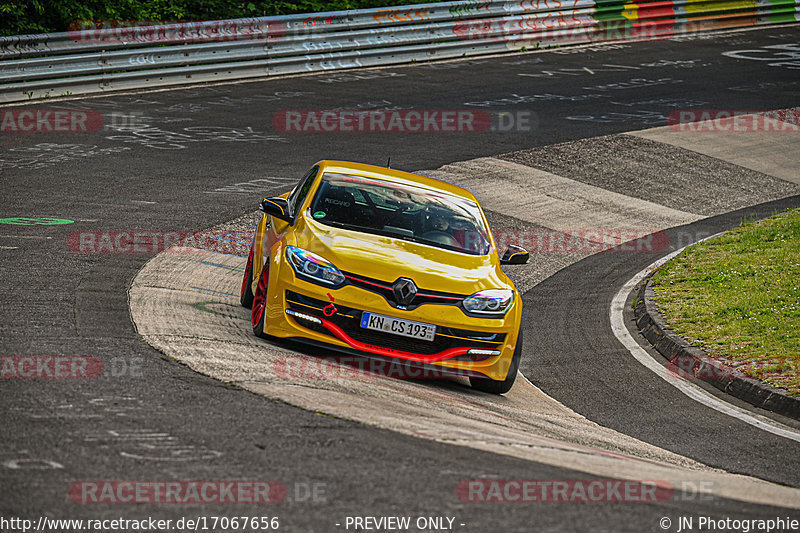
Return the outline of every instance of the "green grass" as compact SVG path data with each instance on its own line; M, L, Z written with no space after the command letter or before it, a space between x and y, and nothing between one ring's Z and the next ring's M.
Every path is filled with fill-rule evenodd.
M724 235L691 247L661 267L652 278L657 305L665 320L673 330L710 355L750 376L787 391L789 395L800 397L800 209L795 209L759 222L747 222Z

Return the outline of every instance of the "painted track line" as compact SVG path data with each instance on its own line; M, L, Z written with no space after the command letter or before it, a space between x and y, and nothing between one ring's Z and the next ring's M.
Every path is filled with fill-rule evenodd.
M635 275L617 292L612 301L609 313L610 322L613 333L635 359L658 376L690 398L710 408L760 429L800 443L800 433L788 427L762 416L743 409L719 399L692 382L671 374L650 354L640 346L630 333L624 321L623 314L625 303L629 294L650 272L674 257L689 246L686 246L656 261ZM718 234L707 238L714 238Z

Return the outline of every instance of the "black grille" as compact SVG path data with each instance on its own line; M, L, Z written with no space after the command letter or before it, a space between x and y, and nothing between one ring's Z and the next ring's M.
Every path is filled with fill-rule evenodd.
M379 294L386 299L389 304L396 307L398 303L395 298L392 286L394 282L388 282L362 276L358 276L348 272L343 272L347 279L349 284L371 292ZM418 292L410 303L402 307L410 311L423 304L431 304L458 305L467 296L458 294L436 291L432 291L418 288Z
M331 303L298 294L292 291L286 291L286 299L291 309L325 319L337 325L349 336L357 341L385 348L404 351L422 355L431 355L455 347L466 347L493 350L500 350L505 340L505 334L481 332L437 326L436 334L433 341L418 340L402 336L366 329L360 326L362 310L337 305L337 313L329 317L324 316L322 309ZM325 327L300 320L304 326L322 333L332 335Z

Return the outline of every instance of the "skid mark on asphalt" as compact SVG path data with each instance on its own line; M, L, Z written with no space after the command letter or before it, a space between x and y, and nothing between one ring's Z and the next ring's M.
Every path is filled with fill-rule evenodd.
M239 267L227 265L206 261L204 261L203 264L209 265L217 267L228 270L230 270L242 273L244 272L244 268L243 267Z
M212 293L225 295L235 297L239 298L238 297L238 295L231 293L222 291L218 291L204 288L196 287L190 287L194 290L200 291L203 292L208 292ZM231 269L234 270L236 269Z
M239 320L246 320L246 318L233 313L232 310L238 311L238 307L234 304L215 301L207 301L205 302L199 302L192 304L193 307L201 311L219 315ZM216 310L214 307L220 307L224 308L226 312Z

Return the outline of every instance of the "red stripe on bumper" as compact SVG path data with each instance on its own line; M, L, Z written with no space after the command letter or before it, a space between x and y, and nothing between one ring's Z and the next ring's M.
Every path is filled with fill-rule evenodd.
M344 332L341 328L329 321L322 319L323 326L331 332L336 337L340 340L346 343L355 349L381 355L409 360L417 362L428 363L439 361L466 354L471 348L469 347L458 347L452 348L430 355L424 355L398 350L389 349L360 342L352 338Z

